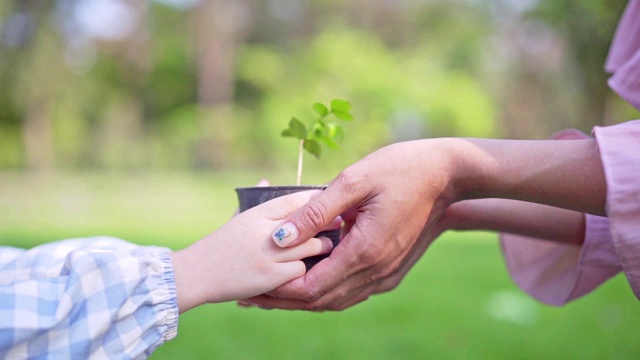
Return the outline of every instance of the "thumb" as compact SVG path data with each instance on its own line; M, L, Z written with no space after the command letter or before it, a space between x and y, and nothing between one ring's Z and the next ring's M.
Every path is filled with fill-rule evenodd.
M352 192L345 191L343 187L338 185L330 184L327 188L318 195L314 197L301 208L287 216L272 235L272 238L277 245L281 247L286 247L294 245L300 241L312 238L318 233L323 230L344 212L354 206L359 200Z

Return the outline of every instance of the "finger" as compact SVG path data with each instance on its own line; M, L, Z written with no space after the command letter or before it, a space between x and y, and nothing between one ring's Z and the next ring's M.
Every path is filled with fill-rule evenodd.
M363 272L351 276L350 281L343 282L316 300L309 303L307 307L317 311L331 310L333 311L342 310L349 306L342 306L345 304L355 302L354 304L361 301L362 294L371 294L372 283L368 283L368 276ZM353 285L361 282L364 285L356 286Z
M293 279L298 278L304 275L306 271L306 266L303 261L299 260L295 261L284 262L276 264L275 269L274 278L279 279L283 279L285 280L279 283Z
M335 288L346 279L349 279L352 274L357 271L357 267L352 265L357 260L357 256L351 249L348 238L343 238L344 246L338 246L334 248L332 254L328 257L319 262L303 277L294 280L280 287L273 290L269 294L277 297L309 301L313 301Z
M283 247L291 246L301 239L307 239L312 237L323 229L342 213L352 207L361 200L358 196L356 191L344 185L344 181L334 181L319 195L310 200L307 204L287 217L280 225L272 235L274 241L278 246Z
M256 186L259 187L266 187L270 185L270 182L266 179L261 179L257 184Z
M246 300L249 304L263 308L270 309L295 310L302 310L320 312L327 310L340 311L357 304L365 300L370 296L370 292L361 290L360 292L356 292L355 295L350 296L345 300L331 304L325 304L321 301L317 301L311 302L302 300L281 298L265 294L250 298Z
M387 279L397 275L401 278L420 257L430 242L426 242L417 246L414 253L401 255L391 263L379 263L375 266L358 269L357 264L350 264L348 253L349 246L337 246L331 256L319 263L302 278L296 279L282 287L276 289L269 293L276 296L290 298L295 298L308 301L307 307L315 311L328 310L343 310L364 300L373 293L379 285ZM302 293L303 297L297 297L295 290L289 289L285 286L296 284L301 279L305 279L306 291ZM397 269L389 274L386 278L381 278L379 274L384 273L393 268ZM356 225L348 236L356 234L361 231ZM313 296L305 298L309 293ZM357 258L355 254L350 257Z
M260 215L268 219L276 221L280 221L309 202L314 197L322 192L319 190L308 190L278 197L261 204L247 211L256 211L260 213ZM307 238L311 238L314 234L313 234Z
M378 280L372 280L371 272L375 273L376 269L367 269L353 274L349 276L350 281L339 283L327 293L307 305L317 311L324 310L341 311L366 300L372 295L381 292L385 292L397 287L406 274L410 269L420 258L430 243L425 241L418 246L415 252L411 253L404 262L401 262L397 271L385 278ZM362 284L359 286L354 286L354 284Z
M286 262L298 260L317 255L328 254L333 248L332 240L326 237L322 237L320 238L313 238L307 241L303 242L296 246L283 249L278 248L274 256L274 260L277 262Z
M322 231L335 230L339 229L342 227L343 221L341 217L339 216L336 218L331 222L324 228L323 227Z
M262 294L245 300L253 305L261 308L270 309L295 310L308 310L307 302L299 300L289 299L282 299L267 295Z
M333 310L337 311L341 311L354 306L358 304L367 300L373 292L369 289L365 289L355 296L345 299L334 306Z
M271 308L278 308L294 310L306 310L318 312L325 311L340 311L365 300L371 293L373 288L368 285L353 287L353 284L345 285L342 284L314 301L307 301L298 299L282 298L275 296L261 300L262 304Z
M343 239L349 233L351 229L355 224L354 222L344 221L341 228L340 233L340 239Z
M302 277L295 279L267 294L275 297L266 300L270 303L262 303L261 306L265 306L289 309L308 309L315 310L328 309L333 301L342 296L355 296L354 294L363 290L363 286L373 281L371 278L375 273L377 266L373 269L373 273L364 273L369 267L363 267L362 260L371 256L371 252L377 252L376 246L369 246L360 239L368 239L363 229L370 229L370 219L366 216L362 216L343 239L340 246L335 247L331 255L318 263ZM384 243L374 241L374 243L384 247Z
M256 306L249 301L247 300L242 299L244 300L239 300L236 302L238 306L239 307L246 308L250 308Z
M320 265L324 262L330 261L331 257L323 260L319 263L304 276L293 280L277 289L271 292L247 299L248 302L259 307L271 309L296 310L318 311L333 310L341 310L360 302L367 298L371 293L367 286L363 286L352 288L346 284L344 288L347 292L340 286L322 296L309 298L305 299L305 295L296 295L296 291L292 291L292 289L298 288L303 281Z

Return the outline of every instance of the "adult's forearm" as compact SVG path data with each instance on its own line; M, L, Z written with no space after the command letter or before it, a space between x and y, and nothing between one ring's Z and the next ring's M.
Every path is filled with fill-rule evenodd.
M585 215L575 211L533 203L513 200L492 198L468 200L456 203L449 207L443 219L445 228L452 230L488 230L516 234L546 240L580 245L584 242L585 228Z
M452 175L459 199L498 198L528 201L598 215L605 215L606 183L595 140L564 140L530 141L472 139L450 139L447 144L454 160Z

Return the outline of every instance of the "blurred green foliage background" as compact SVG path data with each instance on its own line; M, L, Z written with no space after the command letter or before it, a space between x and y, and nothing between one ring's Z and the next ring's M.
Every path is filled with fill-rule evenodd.
M396 141L438 136L546 138L554 131L571 126L589 132L593 125L627 120L634 113L607 89L603 64L617 20L626 1L513 0L405 1L306 1L284 0L235 1L161 0L152 1L32 0L28 1L5 1L0 4L0 85L0 169L29 170L235 170L239 169L288 170L295 161L296 142L278 137L291 116L311 116L311 102L343 98L352 100L358 121L347 128L348 140L340 153L328 153L325 162L310 161L310 166L337 171L378 147Z
M307 156L304 183L327 183L343 168L385 144L427 137L458 136L541 139L570 126L588 133L594 125L618 123L640 115L607 88L603 64L625 0L398 0L394 1L276 0L8 0L0 3L0 243L26 247L66 237L109 234L142 244L157 244L179 249L223 224L235 210L234 187L251 185L265 177L276 183L294 182L297 143L279 136L291 116L311 118L313 102L342 98L351 100L357 120L345 126L346 140L339 152L327 150L320 161ZM181 317L179 338L159 349L153 358L442 358L638 358L639 352L632 335L638 321L637 304L621 275L591 295L559 310L537 304L514 287L507 276L493 233L448 234L432 248L397 290L340 314L310 314L238 309L232 304L205 306Z

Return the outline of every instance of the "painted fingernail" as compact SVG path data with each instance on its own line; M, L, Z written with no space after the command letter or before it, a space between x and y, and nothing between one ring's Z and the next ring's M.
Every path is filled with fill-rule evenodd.
M285 247L291 244L297 239L299 234L297 229L293 223L289 222L281 226L272 236L272 237L276 244L281 247Z

